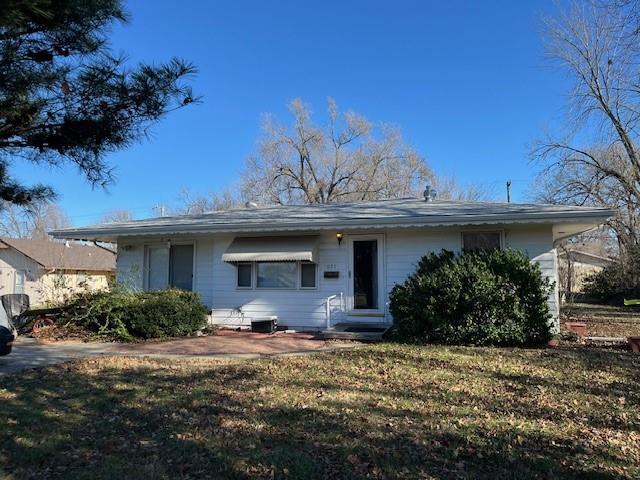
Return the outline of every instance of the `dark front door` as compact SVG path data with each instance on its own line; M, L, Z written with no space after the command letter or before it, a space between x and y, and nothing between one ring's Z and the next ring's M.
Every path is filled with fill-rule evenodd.
M378 240L353 240L353 277L354 309L368 309L373 310L378 308Z

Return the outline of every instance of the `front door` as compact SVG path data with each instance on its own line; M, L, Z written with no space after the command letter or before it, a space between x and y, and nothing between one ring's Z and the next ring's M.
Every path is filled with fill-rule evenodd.
M383 285L382 264L382 235L371 235L369 236L353 236L350 240L350 273L349 286L350 308L357 313L377 313L383 311L382 289Z

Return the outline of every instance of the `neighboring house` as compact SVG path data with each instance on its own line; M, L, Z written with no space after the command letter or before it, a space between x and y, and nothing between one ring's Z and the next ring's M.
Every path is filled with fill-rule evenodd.
M361 203L263 207L247 204L247 208L193 215L176 216L59 230L51 233L58 238L94 240L118 243L117 280L139 289L152 290L173 286L197 291L212 310L212 321L219 324L246 325L255 317L277 316L280 325L298 329L318 330L340 321L389 323L388 295L393 286L404 281L415 269L419 258L430 252L482 248L511 248L521 250L540 265L544 275L557 283L557 261L554 243L591 229L601 224L615 212L605 209L544 205L460 202L413 199L396 199ZM549 301L556 323L558 316L557 288Z
M29 295L31 305L35 305L56 302L78 291L104 289L108 287L108 282L115 274L115 254L103 248L71 243L62 243L44 240L18 239L2 237L0 241L0 294L23 293Z
M561 288L566 291L562 293L583 292L584 282L587 277L602 270L606 267L614 264L615 260L609 257L606 257L583 251L572 249L563 249L558 252L559 265L561 278Z

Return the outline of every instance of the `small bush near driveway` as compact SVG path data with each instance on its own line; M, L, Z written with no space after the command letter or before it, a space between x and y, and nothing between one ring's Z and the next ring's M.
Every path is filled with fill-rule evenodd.
M65 312L63 321L82 327L95 334L112 339L128 341L132 340L184 336L191 335L205 326L207 310L197 293L173 289L154 292L136 292L120 289L110 292L98 292L84 294L76 298Z
M422 258L415 273L402 284L394 287L390 296L390 310L396 326L395 334L400 340L452 344L493 345L524 345L545 344L550 338L550 314L547 301L551 291L551 283L542 276L538 265L530 261L523 253L511 250L468 253L459 255L446 251L427 255Z

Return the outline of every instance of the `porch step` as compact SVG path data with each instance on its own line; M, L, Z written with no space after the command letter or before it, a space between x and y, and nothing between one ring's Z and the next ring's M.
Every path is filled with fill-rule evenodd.
M345 323L339 323L330 328L320 332L319 337L325 339L340 339L366 341L380 341L385 333L391 326L379 323L347 322Z

